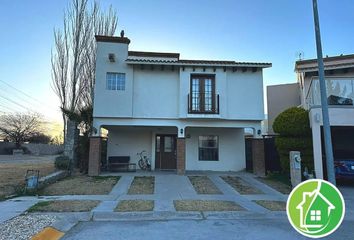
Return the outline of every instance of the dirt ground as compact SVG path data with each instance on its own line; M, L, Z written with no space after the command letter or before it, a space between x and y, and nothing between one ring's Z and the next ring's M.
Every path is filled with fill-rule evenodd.
M134 177L134 179L128 191L129 196L130 195L141 194L153 194L154 192L154 177L152 176L148 176L146 177Z
M65 200L63 201L50 201L40 202L31 207L28 211L29 212L86 212L90 211L99 204L100 201L82 200Z
M285 211L286 209L286 202L280 201L261 200L256 200L253 202L255 202L263 207L269 209L267 210L276 211Z
M121 201L120 201L115 209L115 211L120 212L129 212L148 211L153 211L154 205L154 201L150 200L123 200Z
M240 206L234 202L230 201L207 200L176 200L175 199L174 204L176 211L243 211L244 209Z
M291 188L290 186L283 183L279 181L267 178L260 178L260 177L256 179L264 183L278 191L284 194L290 194L291 190Z
M206 176L188 176L189 179L194 188L198 194L222 194L221 192L210 179Z
M0 155L0 199L13 194L17 192L15 191L25 184L25 179L26 171L30 169L36 170L40 170L40 177L48 175L55 171L54 161L55 156L38 156L24 155L20 156L6 155Z
M260 194L264 193L260 190L253 187L239 177L229 176L222 176L221 178L228 184L241 194L246 194L244 195L251 194Z
M109 194L112 189L119 179L119 177L90 177L86 175L82 175L78 173L76 175L66 178L55 183L49 185L40 191L40 195L102 195Z

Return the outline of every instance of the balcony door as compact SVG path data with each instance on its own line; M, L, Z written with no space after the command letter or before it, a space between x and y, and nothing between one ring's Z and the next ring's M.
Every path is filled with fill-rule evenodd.
M191 112L204 113L212 113L216 112L215 101L215 76L213 75L191 75L190 98L190 102L191 104L190 108Z

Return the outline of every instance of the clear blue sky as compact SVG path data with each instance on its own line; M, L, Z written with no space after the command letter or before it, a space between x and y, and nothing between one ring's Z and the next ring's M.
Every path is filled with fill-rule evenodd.
M264 70L264 85L295 82L294 65L298 52L304 52L305 59L316 57L311 0L220 0L216 1L198 0L191 1L183 0L176 1L156 0L143 1L139 0L120 1L116 0L100 0L102 7L107 7L110 3L117 10L119 19L118 33L124 28L127 37L131 39L130 50L180 52L182 58L199 59L223 59L240 61L273 62L273 68ZM9 97L22 105L38 109L52 118L60 116L57 111L58 101L50 86L51 79L50 54L53 43L53 28L62 26L63 10L69 2L64 0L37 0L33 1L19 0L2 0L0 7L0 80L5 81L36 98L43 104L27 97L0 82L0 95ZM319 0L319 6L324 55L354 54L354 0ZM0 111L5 111L5 107L22 110L20 107L0 97Z

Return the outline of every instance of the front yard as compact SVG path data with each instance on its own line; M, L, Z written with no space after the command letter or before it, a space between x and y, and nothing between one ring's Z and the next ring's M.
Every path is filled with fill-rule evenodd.
M84 200L64 200L62 201L46 201L40 202L36 204L29 209L28 208L28 212L88 212L98 205L100 201Z
M14 194L21 189L22 189L25 184L25 179L26 171L30 169L36 170L40 170L40 177L48 175L54 172L55 170L53 157L51 156L45 157L25 156L0 155L0 199L8 196Z
M47 196L54 195L102 195L109 194L114 186L118 181L120 177L91 177L84 175L76 174L76 175L69 177L47 186L42 190L40 191L40 195L49 195Z

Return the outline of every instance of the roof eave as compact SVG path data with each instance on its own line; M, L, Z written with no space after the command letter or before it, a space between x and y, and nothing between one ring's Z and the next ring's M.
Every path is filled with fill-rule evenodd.
M270 63L246 63L226 64L216 64L196 63L189 63L169 62L156 62L138 61L134 61L126 60L127 65L128 64L137 65L162 65L181 66L189 66L208 67L251 67L264 68L268 68L272 67L272 64Z

